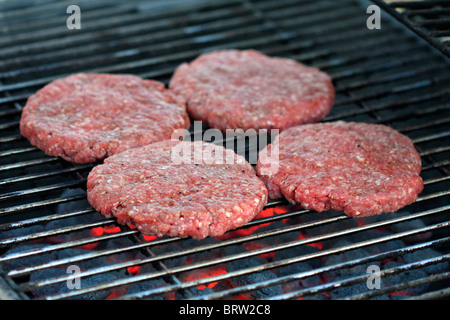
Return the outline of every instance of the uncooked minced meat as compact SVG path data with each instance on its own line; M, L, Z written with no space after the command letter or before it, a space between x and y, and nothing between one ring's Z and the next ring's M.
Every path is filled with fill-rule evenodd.
M23 110L20 125L21 134L33 144L49 155L61 157L66 160L81 163L95 162L113 154L135 147L170 138L173 130L190 127L184 101L167 90L162 83L142 79L132 75L92 74L76 74L65 78L59 79L47 85L29 98Z
M199 239L209 236L220 236L226 231L243 225L254 218L267 202L267 190L262 181L257 177L254 169L245 159L228 149L204 142L176 141L168 140L125 151L105 159L104 164L94 167L88 176L87 187L88 200L94 208L107 217L115 216L120 224L134 224L142 233L149 234L176 236L188 236Z
M170 82L170 89L186 98L188 112L193 119L204 121L210 126L221 130L230 129L282 129L299 124L319 121L330 112L334 101L334 88L329 76L315 68L307 67L293 60L284 58L270 57L253 50L223 50L202 55L190 63L184 63L177 68Z
M415 201L418 195L423 189L423 181L419 175L421 171L421 159L410 139L391 128L383 125L337 121L333 123L317 123L293 127L283 131L260 157L256 170L268 188L270 199L284 197L292 203L299 203L303 208L319 211L330 210L343 211L350 216L366 216L395 211ZM270 164L265 154L278 147L279 151L278 171L268 169Z

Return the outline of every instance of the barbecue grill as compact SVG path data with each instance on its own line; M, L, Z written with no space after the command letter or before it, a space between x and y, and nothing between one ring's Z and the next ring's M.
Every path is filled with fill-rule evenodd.
M150 299L173 300L252 299L282 300L297 299L444 299L450 295L450 221L447 216L450 210L450 137L449 60L445 53L401 23L383 10L380 29L368 29L366 8L373 2L352 0L284 0L154 1L44 1L1 2L0 19L0 222L0 297L8 299ZM113 219L107 219L90 207L86 199L86 177L95 164L79 165L48 156L29 144L18 132L21 110L29 96L51 80L77 72L131 73L167 84L175 68L205 52L224 48L255 49L269 55L287 57L321 69L330 74L336 87L336 104L324 121L344 120L386 124L411 137L422 158L425 188L415 203L395 212L373 217L355 219L334 211L318 213L291 205L284 200L270 201L254 221L217 239L159 238L144 235L132 226L121 226ZM75 3L81 8L81 29L68 29L66 8ZM438 5L448 14L448 5L441 1L421 1Z

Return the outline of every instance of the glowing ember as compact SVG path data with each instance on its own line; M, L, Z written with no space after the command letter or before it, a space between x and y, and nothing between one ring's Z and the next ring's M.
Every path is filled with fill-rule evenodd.
M113 233L117 233L121 231L120 227L118 226L110 225L112 226L109 226L103 227L103 232L109 234Z
M234 231L226 232L223 236L216 238L220 240L234 239L232 238L247 236L251 234L256 230L270 225L270 222L264 223L251 227L246 228L244 227ZM261 211L254 219L255 220L266 218L289 211L285 206L279 206L281 207L268 208Z
M320 250L322 250L323 246L322 242L316 242L314 243L309 243L305 245L309 246L314 247ZM307 238L303 233L299 233L299 237L298 239L300 240L307 239Z
M206 269L196 270L193 271L183 275L182 278L183 282L195 281L196 280L203 279L207 278L226 273L227 272L224 267L225 266L219 265L212 267ZM207 288L214 288L217 284L219 282L212 282L205 285L200 285L196 287L200 290Z
M142 238L143 237L145 241L151 241L156 239L157 238L156 235L148 235L142 234Z
M128 267L127 270L130 274L135 275L139 274L140 270L140 267L138 266L131 266L133 267Z

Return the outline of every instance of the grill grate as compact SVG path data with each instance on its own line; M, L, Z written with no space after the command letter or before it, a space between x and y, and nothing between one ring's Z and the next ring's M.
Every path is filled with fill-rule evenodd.
M401 22L405 24L421 36L438 49L450 58L450 2L443 0L402 1L375 0L376 3L383 7Z
M142 299L371 299L435 299L449 296L450 248L448 226L450 183L450 139L449 66L448 59L431 49L428 44L387 18L382 19L382 30L367 30L366 2L353 0L333 1L329 0L241 1L185 1L180 8L175 0L148 4L142 1L128 1L126 5L113 1L78 1L82 12L82 30L68 30L65 23L67 6L74 3L48 1L37 7L26 1L1 3L0 77L0 287L4 293L19 299ZM204 52L223 48L252 48L267 54L292 58L322 69L331 75L337 91L335 107L324 121L345 120L387 124L412 138L422 158L425 189L416 203L395 213L369 218L354 219L337 212L317 213L290 205L283 201L271 201L259 217L245 226L216 239L195 240L144 236L130 226L121 226L95 212L86 201L85 182L92 165L76 165L43 154L19 135L20 112L28 96L51 80L79 71L130 73L168 83L173 70L179 63L190 60ZM339 290L364 287L370 275L365 270L371 264L381 267L382 288L378 290L358 290L336 295ZM81 266L81 290L66 290L71 277L66 271L69 265ZM31 24L18 23L29 20Z

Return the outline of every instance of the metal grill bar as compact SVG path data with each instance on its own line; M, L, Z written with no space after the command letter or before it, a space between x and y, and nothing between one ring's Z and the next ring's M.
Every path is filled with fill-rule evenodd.
M0 230L4 231L7 230L11 230L11 229L24 227L36 224L49 222L55 220L78 216L80 215L92 213L95 211L93 208L87 208L87 209L71 212L56 215L52 215L35 218L22 220L15 222L4 224L0 226ZM1 262L1 257L0 260Z
M0 195L0 201L5 200L16 197L33 194L47 191L56 190L64 188L68 188L80 185L86 182L85 178L71 182L67 183L54 184L54 185L38 187L36 188L17 191L12 192Z
M28 148L23 148L13 149L1 152L0 153L0 157L3 157L18 154L32 151L36 151L38 149L35 147L26 147Z
M68 173L79 171L80 171L84 169L88 169L93 167L94 166L90 164L88 165L82 165L63 169L45 172L33 174L29 174L27 175L10 178L5 178L7 179L0 180L0 185L4 185L9 184L20 182L27 181L49 177L57 175L62 175Z
M36 202L10 207L4 208L0 208L0 216L8 214L16 213L24 210L41 207L50 205L54 204L58 204L75 200L78 200L85 199L85 194L80 194L72 196L69 197L52 199L40 201L34 201Z
M5 244L32 240L40 238L54 236L62 234L69 232L74 232L87 229L91 229L97 227L110 225L115 221L111 219L112 220L105 220L93 223L79 225L61 228L49 231L41 232L31 235L26 235L19 237L15 237L14 239L4 240L3 243Z
M0 166L0 171L4 171L12 169L23 168L29 166L39 165L43 164L48 163L59 161L59 159L57 158L41 158L39 159L24 161L7 165Z

